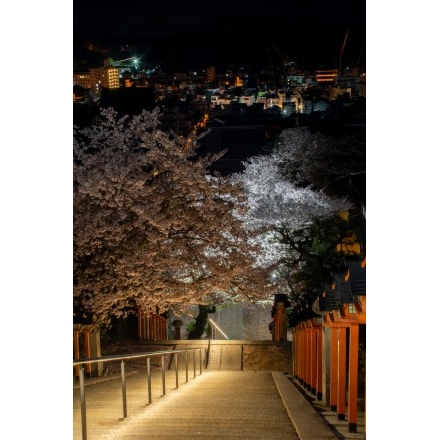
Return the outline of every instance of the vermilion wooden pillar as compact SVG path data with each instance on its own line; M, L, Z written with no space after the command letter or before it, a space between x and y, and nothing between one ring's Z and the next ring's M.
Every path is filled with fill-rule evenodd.
M295 379L297 376L297 364L296 366L297 358L297 333L295 328L291 328L292 338L292 355L293 357L292 362L292 366L293 372L292 370L292 375Z
M147 314L143 312L142 323L142 339L148 339L148 334L149 330L148 325L148 316Z
M162 317L161 320L161 340L167 340L166 331L166 319Z
M159 316L157 316L157 338L158 340L162 340L162 318Z
M154 315L150 314L149 317L149 339L154 339Z
M296 356L295 364L296 372L295 370L296 378L300 380L300 373L301 367L300 363L301 349L301 334L300 329L298 324L295 328L296 340L296 346L295 350Z
M272 336L272 340L277 341L278 341L279 336L278 332L277 315L275 315L272 320L273 325Z
M331 340L330 379L330 401L331 411L337 411L337 400L338 378L338 327L331 327Z
M162 319L158 314L157 317L157 340L162 340Z
M74 359L77 360L81 358L91 358L90 334L94 327L93 325L89 325L75 324L73 333L74 343ZM85 367L87 375L88 374L90 378L92 374L92 364L88 363ZM80 336L82 336L84 344L84 353L85 354L81 355L80 344ZM78 364L75 368L75 376L79 379L79 367Z
M338 367L337 404L337 408L338 420L345 420L346 396L346 327L339 327L338 332Z
M311 390L312 394L316 395L317 385L318 380L317 373L317 331L313 328L311 331Z
M153 339L156 340L158 339L158 318L156 314L154 316L153 314L154 320L154 332Z
M87 330L83 332L84 340L84 349L86 359L91 357L90 342L90 332L91 331ZM89 377L91 377L92 373L92 364L87 362L86 367L86 372Z
M297 349L298 355L297 361L298 371L298 379L301 381L303 378L302 364L303 362L303 332L301 328L302 327L299 327L298 332L298 351Z
M305 369L305 373L306 389L310 391L311 388L310 383L311 383L310 378L311 378L310 363L311 337L310 328L306 327L306 348ZM307 322L305 325L307 326Z
M303 335L304 333L303 340L303 374L304 386L307 386L307 364L308 344L308 333L306 328L304 326L303 331Z
M79 339L79 331L75 331L73 332L74 346L74 359L77 360L80 358ZM75 365L74 369L75 371L75 377L79 378L79 365Z
M357 418L358 374L358 361L359 339L359 324L351 324L350 327L349 352L349 381L348 392L349 390L348 399L348 414L349 432L353 433L357 433Z
M139 305L137 314L138 318L137 320L138 324L138 335L139 339L142 339L143 334L142 329L143 317L143 313L141 308Z
M303 364L304 374L304 385L307 389L310 383L309 380L309 367L308 369L309 361L309 345L310 347L309 340L309 332L307 328L305 326L304 331L305 335L304 346L304 360Z
M299 355L299 344L300 342L299 337L299 333L296 327L294 332L295 336L295 353L294 366L295 370L294 372L295 378L298 378L299 366L299 361L298 363Z
M303 327L301 327L301 351L300 355L301 371L301 384L304 385L305 383L305 372L306 352L306 333Z
M285 335L286 320L285 315L285 307L284 303L280 302L278 303L277 304L277 320L276 324L277 332L277 337L276 341L284 341L287 335Z
M322 375L323 371L322 366L322 327L316 330L317 342L317 374L316 395L318 400L322 400Z

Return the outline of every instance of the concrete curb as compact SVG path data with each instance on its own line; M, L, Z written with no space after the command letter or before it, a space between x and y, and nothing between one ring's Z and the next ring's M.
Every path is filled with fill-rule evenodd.
M309 402L304 398L283 372L277 371L272 371L272 376L289 416L301 440L322 440L326 439L333 440L338 440L335 435Z

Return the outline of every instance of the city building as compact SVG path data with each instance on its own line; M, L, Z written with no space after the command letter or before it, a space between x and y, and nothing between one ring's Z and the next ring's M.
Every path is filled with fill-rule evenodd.
M211 66L206 69L207 78L207 82L210 83L215 81L216 73L216 68L212 66Z
M96 99L100 97L102 87L113 89L120 87L119 72L119 68L109 67L101 67L99 68L93 68L85 69L73 72L73 85L81 86L81 87L90 91L92 98Z
M338 77L338 70L317 70L315 73L315 77L317 82L320 83L327 82L331 82L335 81Z

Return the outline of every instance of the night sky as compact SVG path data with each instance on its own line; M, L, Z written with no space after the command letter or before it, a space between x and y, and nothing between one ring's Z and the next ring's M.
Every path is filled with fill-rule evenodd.
M224 0L220 2L204 1L153 1L118 3L118 4L102 0L89 1L83 0L74 0L73 5L73 27L74 33L108 35L122 35L128 37L136 37L152 35L172 35L199 25L207 24L212 18L226 16L238 16L263 17L269 21L278 19L289 20L294 26L301 22L310 26L320 22L335 26L365 28L366 14L366 5L365 0L360 1L346 0L331 1L315 0L272 1L264 3L256 2L252 0Z
M100 0L92 2L76 0L73 5L73 32L75 41L90 38L118 44L138 44L144 48L148 47L146 58L158 60L170 69L200 68L210 64L219 66L223 64L251 64L259 63L259 67L272 63L280 62L280 53L291 61L303 62L303 67L313 66L327 68L335 68L339 61L339 55L347 29L350 33L344 52L347 62L354 62L361 56L361 66L365 66L366 50L366 9L365 0L358 2L343 0L332 2L319 0L297 1L272 1L263 6L254 1L248 0L237 1L225 0L220 3L207 1L153 1L116 6Z

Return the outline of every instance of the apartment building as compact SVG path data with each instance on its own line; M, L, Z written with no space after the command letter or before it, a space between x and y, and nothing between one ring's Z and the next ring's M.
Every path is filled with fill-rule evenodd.
M90 69L85 69L87 70L75 71L73 73L73 86L77 86L76 85L80 86L85 89L91 89L92 85L91 78Z
M96 98L100 96L100 91L101 87L112 89L120 87L119 70L118 68L110 67L101 67L97 68L91 68L73 72L73 85L79 85L85 89L89 89L93 98Z

